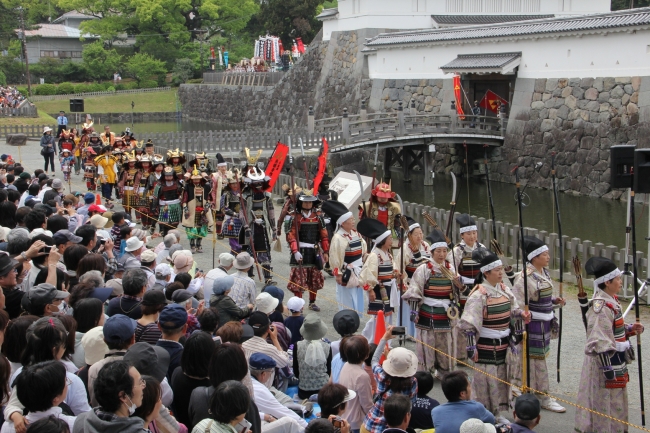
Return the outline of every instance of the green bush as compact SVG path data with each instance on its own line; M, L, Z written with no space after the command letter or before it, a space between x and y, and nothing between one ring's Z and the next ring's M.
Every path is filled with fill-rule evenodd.
M110 92L114 92L116 91L115 87L111 86L109 86L106 90Z
M74 85L68 82L65 82L60 84L57 88L57 94L70 94L74 93Z
M99 92L104 91L104 89L102 85L98 83L93 83L88 85L89 92Z
M148 88L155 88L159 87L157 82L154 80L143 80L140 84L139 88L143 89Z
M121 84L117 84L114 89L117 91L125 90L126 88L124 84L120 83Z
M0 70L0 85L5 86L7 85L7 80L5 75L3 71Z
M129 90L138 89L138 87L137 82L129 82L124 84L124 90Z
M23 95L27 96L28 92L28 88L25 86L17 86L16 89Z
M57 87L53 84L43 84L37 86L34 92L35 95L55 95L57 91Z
M89 87L88 85L84 83L82 83L74 85L74 93L85 93L89 91Z
M191 79L186 82L189 84L202 84L203 82L203 78L198 78L196 79Z

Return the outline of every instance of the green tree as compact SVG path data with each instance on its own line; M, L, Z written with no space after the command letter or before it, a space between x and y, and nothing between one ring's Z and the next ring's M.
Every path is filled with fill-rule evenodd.
M650 6L650 0L611 0L611 9L612 11L628 9L632 6L634 8L646 7Z
M269 33L279 36L286 47L289 47L292 38L301 37L305 44L309 44L322 26L321 22L315 19L318 10L322 4L324 0L267 0L261 4L258 20Z
M179 84L184 83L193 78L196 70L194 60L187 58L177 59L172 72L172 79L174 83Z
M84 45L82 53L83 62L88 75L97 81L110 78L120 65L121 57L114 49L105 49L103 44L100 40L95 42Z
M138 84L145 80L150 80L153 76L160 83L162 76L163 80L167 70L164 62L156 59L148 54L138 53L129 59L125 66L127 76L134 78Z
M3 71L1 69L0 72L0 85L5 86L7 85L7 79Z

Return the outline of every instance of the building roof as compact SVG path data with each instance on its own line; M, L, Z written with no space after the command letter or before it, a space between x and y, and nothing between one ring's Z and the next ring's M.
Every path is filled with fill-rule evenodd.
M488 24L508 22L524 21L548 18L553 18L556 16L551 14L549 15L432 15L432 17L438 25L453 26L467 25Z
M64 21L69 18L76 19L86 19L88 20L93 19L97 19L97 17L79 12L75 10L73 10L65 13L51 22L54 24L60 23Z
M459 55L452 61L441 67L444 72L453 72L464 73L468 72L477 73L493 73L493 72L505 74L511 72L520 64L522 52L512 52L510 53L500 53L478 54Z
M26 37L60 38L65 38L80 39L82 35L79 29L61 24L39 24L35 30L26 30L25 33ZM89 34L84 34L83 38L95 38L97 37ZM19 33L21 29L16 29L15 32Z
M338 8L331 8L329 9L324 9L317 17L316 15L316 19L322 20L333 19L338 13Z
M635 9L608 13L563 17L558 17L519 22L512 22L501 24L487 24L454 28L411 31L379 34L365 44L370 47L395 45L400 44L435 43L452 43L456 41L491 38L509 38L516 39L533 36L542 37L550 37L555 36L559 33L574 33L597 32L630 27L650 25L650 8Z

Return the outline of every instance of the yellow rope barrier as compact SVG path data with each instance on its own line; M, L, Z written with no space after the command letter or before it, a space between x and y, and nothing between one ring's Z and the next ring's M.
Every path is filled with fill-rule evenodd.
M618 419L606 414L569 401L551 394L540 391L530 387L531 386L520 387L498 377L490 374L454 357L451 355L424 342L413 338L414 341L423 345L449 358L456 363L464 366L474 371L485 375L500 382L509 386L513 386L524 392L532 392L547 397L553 398L563 403L573 406L578 409L584 410L595 415L600 416L619 423L650 433L650 429L625 421ZM276 276L280 279L292 284L307 292L317 294L318 292L295 283L270 269L264 268L262 265L262 268L269 271L272 275ZM326 296L322 295L319 298L324 299L333 304L346 308L350 307ZM147 216L151 220L176 229L177 227L158 220L148 215L133 208L136 212ZM230 245L218 240L217 243L226 245L229 250ZM365 316L375 317L366 313L361 313ZM208 236L198 236L204 238Z

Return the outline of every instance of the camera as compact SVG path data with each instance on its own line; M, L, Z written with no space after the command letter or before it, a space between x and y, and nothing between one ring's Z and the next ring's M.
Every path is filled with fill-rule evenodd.
M51 252L52 246L46 246L41 249L41 252L49 254Z
M332 423L335 428L339 428L343 427L343 420L342 418L337 416L333 420L332 418Z
M406 331L405 332L405 327L401 326L396 326L394 327L393 328L391 334L396 336L405 335Z
M497 433L507 433L512 432L512 429L510 425L506 424L496 424L495 427Z

